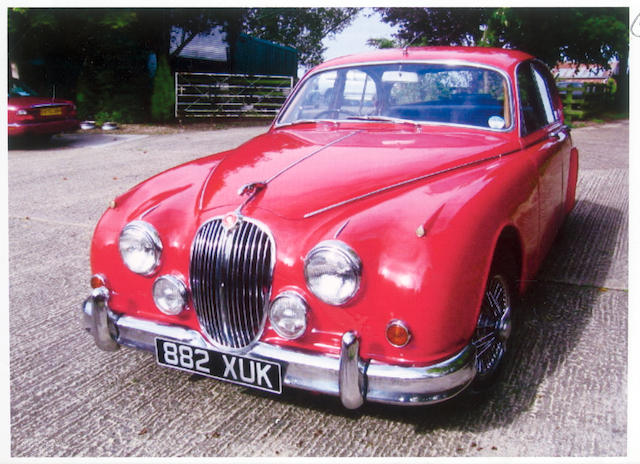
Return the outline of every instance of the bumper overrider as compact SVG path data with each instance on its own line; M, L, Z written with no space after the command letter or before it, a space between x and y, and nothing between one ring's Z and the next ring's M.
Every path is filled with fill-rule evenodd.
M400 405L421 405L435 403L451 398L468 386L475 376L475 350L471 344L449 359L429 366L411 367L393 365L361 359L359 355L359 335L354 331L343 333L340 356L335 357L257 342L241 355L254 360L281 364L282 368L282 381L285 386L338 396L346 408L356 409L366 401ZM108 305L109 291L103 287L94 290L82 306L83 326L93 337L97 346L106 351L116 351L121 345L154 352L157 337L196 347L220 351L219 347L212 346L198 331L185 327L162 324L113 312Z

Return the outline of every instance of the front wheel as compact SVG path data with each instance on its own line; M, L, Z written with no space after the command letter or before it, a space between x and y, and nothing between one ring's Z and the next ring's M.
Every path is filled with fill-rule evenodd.
M477 373L474 385L477 389L482 389L488 386L496 377L507 350L507 344L512 331L512 309L513 295L510 281L504 274L492 272L487 282L481 308L472 342L476 350L476 365Z

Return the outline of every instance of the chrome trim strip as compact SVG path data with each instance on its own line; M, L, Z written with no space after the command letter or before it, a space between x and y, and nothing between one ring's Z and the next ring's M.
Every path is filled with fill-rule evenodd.
M143 220L146 215L147 215L156 209L161 205L159 204L157 204L153 206L141 213L138 219L141 220Z
M400 187L422 180L459 169L472 166L486 162L495 160L509 154L515 153L520 150L516 150L505 154L502 154L466 163L456 166L420 176L393 184L364 194L327 206L311 212L307 213L303 216L305 219L327 211L359 200L364 199L377 194L382 193L395 188Z
M487 130L491 132L511 132L515 127L515 96L513 92L513 82L509 74L503 69L487 64L462 60L436 60L397 59L393 60L387 60L363 62L353 62L346 64L324 67L306 75L304 79L299 82L289 96L275 119L274 128L284 127L296 123L280 123L281 118L288 109L295 95L308 79L319 73L347 68L354 68L377 65L398 64L437 64L455 66L464 66L473 67L491 70L499 73L506 79L510 100L511 125L507 128L499 129L483 128L485 127L447 123L439 123L431 122L430 125L440 125L471 128L483 130ZM429 125L424 121L415 121L407 120L415 123Z
M343 231L349 223L351 219L347 219L343 225L337 230L333 238L334 238L334 240L338 239L339 236Z
M346 407L358 405L360 396L368 401L398 405L419 405L435 403L451 398L466 388L476 375L474 345L468 345L452 357L436 364L422 367L390 365L373 361L366 363L359 356L357 338L354 332L347 332L343 337L342 351L340 357L302 351L259 342L252 346L244 354L255 359L281 363L283 370L283 384L290 387L341 397ZM82 307L84 327L95 327L101 333L93 333L96 342L111 338L113 342L97 346L102 349L122 345L151 352L155 351L155 338L160 337L174 340L197 347L221 350L207 341L199 332L189 328L162 324L124 315L117 315L109 309L104 299L106 288L98 292L94 291ZM102 307L107 318L107 327L92 322L96 313L93 309L101 298L104 303Z
M31 108L38 108L57 107L71 107L72 105L65 103L61 103L63 102L57 103L53 102L53 103L40 104L32 105Z
M266 185L272 181L279 176L302 162L309 158L326 149L340 142L357 134L362 132L362 130L358 131L353 131L326 144L312 152L293 162L275 174L265 181Z
M218 161L210 170L202 185L201 189L199 193L198 207L198 211L202 211L203 208L204 198L209 183L213 177L217 168L220 164L225 158L222 160Z
M328 143L320 147L308 154L293 162L279 171L263 182L253 182L242 187L239 193L248 185L259 185L262 187L252 189L252 192L244 202L235 210L236 214L240 215L242 214L242 210L259 192L265 188L275 179L286 172L309 158L330 147L348 138L363 131L353 131Z

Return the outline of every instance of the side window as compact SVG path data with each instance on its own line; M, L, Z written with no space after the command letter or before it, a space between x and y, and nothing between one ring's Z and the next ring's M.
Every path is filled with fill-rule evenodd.
M533 70L535 79L542 101L545 113L546 121L548 124L555 121L555 117L551 95L547 84L545 79L541 73L538 69L534 67Z
M538 72L546 85L546 93L549 97L552 114L552 121L559 121L562 117L562 112L559 94L558 93L554 77L546 66L540 63L535 65L535 68Z
M537 82L535 71L532 69L529 63L523 63L518 67L517 76L520 105L520 114L522 122L522 127L523 135L531 133L543 127L549 123L547 110ZM547 101L550 110L552 108L547 91ZM542 82L542 87L546 89L546 86Z

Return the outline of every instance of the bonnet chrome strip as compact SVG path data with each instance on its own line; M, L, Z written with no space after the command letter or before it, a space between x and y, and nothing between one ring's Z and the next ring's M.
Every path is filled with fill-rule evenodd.
M240 195L250 192L250 194L246 200L236 209L236 214L242 214L242 209L256 196L258 192L266 188L270 182L294 167L322 151L352 136L362 132L362 130L351 132L330 142L327 144L320 147L308 154L293 162L279 171L263 182L254 182L244 185L239 191Z
M362 130L358 130L360 131L355 131L338 138L323 146L295 161L275 174L265 181L265 185L269 183L284 173L307 159L328 148L352 136L362 132Z
M509 152L455 166L438 171L413 178L390 185L355 197L350 198L345 200L308 213L303 216L305 219L330 210L335 208L379 194L397 188L416 182L432 177L447 173L456 170L499 159L503 157L521 151L519 149Z

